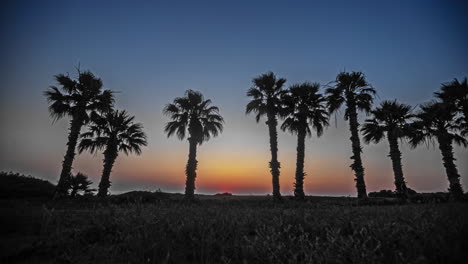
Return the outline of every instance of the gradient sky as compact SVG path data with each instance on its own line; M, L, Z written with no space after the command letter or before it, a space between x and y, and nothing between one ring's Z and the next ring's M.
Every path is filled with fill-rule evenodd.
M148 135L149 145L140 156L119 156L111 176L111 192L116 193L133 189L183 192L185 180L184 170L188 152L188 142L166 137L162 128L168 119L162 115L163 106L188 89L199 90L219 107L226 121L224 133L199 148L198 193L232 192L242 194L266 194L272 189L268 165L270 159L267 128L263 121L256 124L253 116L245 116L246 92L255 76L270 70L288 79L287 85L308 80L327 84L342 70L363 71L372 85L378 90L378 102L385 99L397 99L404 103L415 105L429 100L442 83L468 75L468 4L464 1L219 1L1 1L0 79L1 103L0 170L12 170L57 182L68 133L68 118L52 124L43 91L54 84L53 74L68 73L75 77L77 65L92 71L103 80L105 88L117 91L117 108L127 110L142 122ZM332 124L321 138L313 137L306 141L305 188L309 195L355 195L354 176L350 168L351 149L347 124L340 115ZM438 148L422 146L414 150L402 144L403 168L409 186L418 191L446 191L448 184ZM378 144L364 145L363 155L368 191L394 188L387 141ZM294 177L296 138L288 133L279 132L279 159L281 163L281 189L284 194L292 194ZM102 167L102 155L82 154L74 161L74 171L87 173L97 185ZM456 148L457 163L465 191L468 187L468 149Z

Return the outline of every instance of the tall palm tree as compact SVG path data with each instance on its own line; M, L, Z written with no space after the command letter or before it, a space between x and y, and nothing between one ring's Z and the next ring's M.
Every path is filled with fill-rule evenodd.
M247 91L247 95L253 99L246 105L246 114L256 113L256 122L258 123L263 115L267 117L266 125L267 124L269 131L271 158L269 165L271 170L273 190L273 197L276 201L281 199L279 178L280 174L280 163L277 156L278 154L277 126L278 122L277 117L282 115L282 96L285 92L282 86L286 83L286 79L276 77L273 72L268 72L257 77L252 80L253 86Z
M140 123L134 123L134 116L129 116L126 111L117 111L110 111L101 115L92 115L93 123L89 126L89 130L82 134L79 149L80 153L87 150L93 153L104 149L103 171L99 185L98 196L104 197L108 194L108 190L110 186L110 176L114 163L118 156L119 152L123 151L127 155L131 153L141 154L141 146L147 146L146 134L142 131L143 127Z
M467 139L460 135L460 127L455 120L455 116L457 115L457 109L451 104L446 104L439 102L431 102L421 105L421 111L416 114L416 121L412 123L414 131L411 138L410 143L413 147L425 142L431 142L435 139L437 140L442 156L444 165L449 182L449 191L454 199L461 200L463 195L463 190L460 181L460 176L454 161L456 160L453 153L453 143L466 147L468 143Z
M452 82L450 82L443 84L442 83L441 92L436 92L435 95L445 103L448 104L453 104L453 105L461 115L461 117L457 118L457 122L459 122L462 128L462 133L464 136L468 135L468 81L466 76L461 82L455 78Z
M167 104L163 110L164 114L170 117L173 121L168 122L165 127L165 131L168 137L175 135L181 140L184 140L188 131L189 151L188 161L186 167L186 179L185 198L190 200L194 198L195 182L197 166L198 161L196 160L197 146L208 140L212 137L216 137L223 129L223 125L224 121L222 117L219 113L219 108L215 106L211 106L211 100L205 100L201 93L193 90L187 90L184 97L178 97L174 99L173 103Z
M364 178L364 169L362 165L361 153L362 149L360 143L359 133L358 110L368 113L371 109L374 97L376 93L375 89L367 82L363 73L359 72L342 72L337 75L335 82L335 86L326 90L328 101L329 112L334 114L344 103L346 106L345 115L345 120L349 120L349 124L351 135L350 139L352 144L352 148L353 156L350 156L354 163L350 166L355 173L356 186L358 194L358 198L367 198L366 188Z
M401 159L401 154L399 147L398 140L410 136L410 122L413 117L411 112L412 108L411 106L399 103L395 101L384 101L379 105L381 106L371 111L372 118L366 120L361 130L364 135L364 141L367 143L373 142L378 143L386 136L390 147L389 157L391 158L394 174L394 183L396 187L396 191L399 196L403 198L407 198L407 189L402 168Z
M55 121L69 115L71 119L68 138L67 149L62 165L62 169L57 187L57 195L66 195L69 188L72 165L75 155L75 150L80 133L81 127L90 121L90 113L97 111L108 111L112 106L114 101L113 94L110 90L103 90L103 84L101 79L97 78L94 74L89 71L82 72L78 71L78 79L73 80L68 76L61 74L55 76L56 81L61 87L52 86L44 93L49 103L49 112Z
M284 97L284 101L286 118L281 127L283 131L287 130L294 134L297 134L297 153L294 196L299 199L304 199L305 197L303 186L305 174L304 171L305 145L305 141L306 135L311 136L311 126L316 132L319 138L323 133L324 127L328 126L328 115L326 103L326 98L319 93L320 84L316 83L306 83L297 84L290 87L287 94Z

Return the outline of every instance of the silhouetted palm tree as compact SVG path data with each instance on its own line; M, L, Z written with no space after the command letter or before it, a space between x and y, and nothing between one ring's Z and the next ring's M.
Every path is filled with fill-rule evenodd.
M107 196L110 185L110 173L117 157L121 150L127 155L131 153L141 154L141 146L147 146L146 134L142 131L143 127L140 123L134 123L134 116L129 116L127 111L116 111L110 111L102 115L93 115L93 123L89 126L89 130L81 135L82 138L79 145L79 151L81 154L84 150L88 150L92 153L104 149L104 161L102 174L98 192L98 196Z
M167 123L165 127L165 131L169 137L175 134L182 141L188 132L189 150L189 155L186 167L186 177L185 199L194 199L195 182L197 165L196 155L197 153L197 145L201 145L204 141L208 141L212 136L215 137L223 130L223 125L224 121L222 117L219 113L219 108L215 106L211 106L211 100L205 100L201 93L193 90L187 90L184 97L179 97L174 99L173 103L167 104L163 111L167 115L173 120Z
M294 194L296 198L303 199L305 198L303 186L305 173L304 172L305 144L305 139L306 135L311 136L311 126L316 132L319 138L323 133L324 127L328 126L328 115L326 103L326 98L319 93L320 84L316 83L306 83L294 85L289 88L288 92L284 97L284 101L286 118L281 127L283 131L287 130L294 134L297 134L297 153Z
M443 84L442 83L441 92L436 92L435 95L445 103L448 104L453 104L456 109L463 116L457 118L457 122L461 125L462 133L464 136L468 135L468 82L466 76L461 82L455 78L452 82L450 82Z
M268 72L257 77L252 80L254 86L247 91L247 96L252 97L252 100L246 105L246 115L252 112L256 113L256 120L258 123L262 116L266 115L267 119L266 123L268 127L269 131L271 158L269 165L271 170L273 189L273 197L276 201L281 199L279 179L280 173L280 163L277 156L278 154L277 125L278 123L277 116L282 114L282 100L281 98L284 93L283 86L287 79L279 78L278 80L272 72Z
M54 86L52 86L44 93L49 103L49 110L52 117L56 120L60 119L66 116L70 116L70 131L68 137L67 150L63 162L62 169L57 187L57 195L66 195L69 188L72 165L75 155L75 150L78 138L80 134L81 127L89 122L90 113L97 111L106 111L110 109L114 101L113 95L110 90L103 90L102 80L94 76L94 74L88 71L82 72L78 71L79 76L77 80L73 80L68 76L61 74L55 76L56 80L61 87L60 89Z
M446 104L439 102L432 102L421 105L421 111L415 115L417 119L412 125L414 132L411 137L410 144L414 147L424 142L430 142L434 139L436 139L443 158L443 162L449 182L449 190L453 198L458 199L456 200L462 199L463 193L462 187L460 183L460 176L454 162L455 160L453 153L453 143L466 147L468 143L466 139L459 134L460 126L456 123L455 118L457 114L457 109L450 104Z
M394 174L394 183L396 187L397 196L398 195L403 198L407 198L407 188L403 173L401 161L401 153L399 149L398 140L410 136L410 122L413 117L411 110L412 110L411 106L399 103L395 101L383 101L378 108L371 111L372 115L373 115L371 119L367 119L361 130L364 135L364 141L367 143L373 142L378 143L385 137L387 137L390 148L389 158L391 157Z
M79 192L83 192L84 195L91 194L96 189L91 189L90 186L92 183L88 178L88 176L80 172L75 175L76 176L71 176L70 183L70 190L71 188L70 196L72 197L76 197L76 196Z
M326 92L328 96L328 105L330 113L337 111L343 104L346 104L345 116L345 120L349 120L349 123L351 135L350 139L352 143L352 149L353 155L351 158L354 162L350 167L354 170L355 174L356 187L358 194L358 198L367 198L366 188L364 178L364 169L362 165L361 155L362 149L360 145L359 133L358 110L366 112L370 112L373 101L373 97L377 91L367 82L363 73L359 72L342 72L337 75L335 82L335 87L327 89Z

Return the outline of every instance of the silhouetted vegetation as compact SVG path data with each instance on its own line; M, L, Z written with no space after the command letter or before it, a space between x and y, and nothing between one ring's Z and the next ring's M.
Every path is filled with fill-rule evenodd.
M371 192L367 195L370 197L379 198L397 198L401 197L401 195L398 191L386 190L381 190L377 192ZM406 193L407 197L411 197L412 196L417 195L417 192L412 189L408 187L406 189Z
M306 136L311 136L312 132L311 130L315 130L318 138L322 135L325 127L328 126L328 115L326 105L326 98L319 93L320 85L317 83L305 83L291 86L283 97L284 110L285 120L281 127L282 131L287 130L294 134L297 134L297 150L294 197L302 200L305 198L304 187L303 189L305 173L304 170L305 148L305 140Z
M273 194L273 198L276 200L281 200L280 186L279 182L280 170L280 163L278 160L278 136L277 132L278 116L282 117L284 114L282 105L283 105L282 97L286 91L282 88L287 79L279 78L277 79L273 72L268 72L257 77L252 80L253 86L247 91L247 95L253 99L246 105L246 114L255 113L256 115L256 122L258 123L263 115L267 117L266 125L267 124L269 131L271 157L270 166L272 176Z
M463 136L468 136L468 81L466 77L460 82L456 77L452 82L442 84L441 91L435 93L435 96L441 100L444 104L448 104L452 106L459 115L455 116L455 121L460 128L461 132Z
M460 176L456 167L453 149L453 143L466 147L468 143L467 139L460 135L460 127L456 122L455 117L457 113L453 105L440 102L433 102L421 105L421 109L416 116L417 120L412 124L414 132L410 141L411 145L414 147L425 142L432 142L436 138L443 158L443 162L449 182L449 190L454 199L461 200L463 196L463 190L460 181Z
M39 197L50 198L54 195L55 185L54 185L48 181L20 174L21 173L7 172L2 171L0 174L0 198L22 198Z
M345 114L344 113L345 120L349 120L349 127L351 134L350 138L352 145L352 150L353 154L351 158L354 162L350 166L355 173L356 189L357 187L358 198L366 198L367 196L366 187L364 177L364 169L362 163L361 155L362 149L360 144L359 133L358 110L367 113L371 111L373 100L376 93L375 89L367 82L363 73L359 72L342 72L337 75L333 88L328 88L326 92L328 96L328 105L330 113L337 112L344 103L346 105Z
M285 198L284 203L273 203L266 197L236 197L228 198L200 197L199 203L182 203L183 195L169 195L145 202L138 197L157 197L158 193L134 192L120 196L127 197L126 201L113 200L114 196L86 203L70 202L66 200L47 204L23 203L11 201L2 201L2 223L9 228L1 230L0 263L108 263L339 263L464 263L467 257L468 205L455 203L437 204L416 204L396 205L381 203L385 206L356 206L357 199L351 198L334 198L306 197L306 202L299 203Z
M147 146L146 134L142 131L143 127L140 123L133 123L134 116L129 116L126 111L113 110L102 115L94 114L92 118L92 123L89 127L88 132L82 134L79 146L79 151L81 154L84 150L88 150L92 153L104 149L104 165L98 192L98 196L102 197L108 195L108 190L111 184L110 179L112 168L118 156L119 152L123 152L127 155L131 153L141 154L141 146Z
M410 136L412 132L410 123L413 116L411 113L411 106L402 104L395 101L383 101L378 108L371 111L372 117L371 119L367 119L362 128L362 131L364 135L364 141L367 143L371 142L378 143L385 137L387 137L390 148L389 158L391 158L394 174L394 182L396 189L398 195L403 198L407 198L407 188L403 173L401 161L401 154L399 147L398 140L406 138Z
M222 117L219 113L219 108L216 106L211 106L211 99L205 100L201 93L193 90L187 90L184 97L175 98L173 102L169 104L164 108L163 112L170 117L172 121L168 122L165 127L165 131L168 137L175 135L182 141L188 132L189 150L189 156L186 168L186 182L185 195L186 199L191 200L194 198L195 183L197 166L198 161L196 160L197 146L208 140L212 137L216 137L223 129L223 125L224 121Z
M216 196L232 196L232 193L225 192L223 193L218 193L214 195Z
M93 195L94 190L96 189L89 188L92 183L88 178L88 176L84 174L79 172L75 176L71 176L70 181L70 195L71 197L75 197L78 195Z
M51 87L45 94L50 104L49 109L54 120L67 116L71 117L68 142L57 192L63 196L69 193L75 199L57 199L45 202L40 197L52 198L55 186L48 182L12 173L1 172L0 196L6 230L2 231L0 262L29 262L90 263L329 263L462 263L467 259L468 212L466 203L449 203L468 199L463 191L453 152L453 143L466 147L468 95L467 80L447 82L435 95L437 100L420 106L420 111L413 115L411 106L385 100L372 111L372 106L376 92L361 72L340 72L325 96L319 93L320 84L307 82L282 89L287 79L277 78L271 71L256 77L247 93L251 100L246 107L246 114L255 113L257 123L265 115L269 132L273 199L284 203L272 203L269 197L234 196L230 193L219 193L215 195L195 195L195 181L197 174L197 146L222 132L224 121L217 108L199 92L190 90L165 106L163 113L171 119L165 126L165 134L189 140L189 154L186 169L185 195L143 191L135 191L107 197L113 165L120 151L139 154L147 142L140 123L133 123L134 117L113 109L113 93L102 89L102 81L89 72L80 72L77 81L61 74L55 77L61 88ZM304 189L305 138L315 130L320 137L328 123L329 115L338 111L345 104L344 118L349 121L352 156L358 199L306 196ZM449 193L418 193L405 185L398 140L407 139L413 148L422 143L438 143L450 185ZM367 194L361 157L360 130L364 135L364 141L379 143L385 136L389 144L396 190L383 190ZM283 198L280 194L277 127L279 118L284 119L281 129L297 135L297 150L294 197ZM71 169L82 125L88 125L88 131L80 135L79 152L104 150L104 162L98 197L92 196L91 182L82 172L72 176ZM358 119L358 111L373 114L361 128Z
M75 155L75 150L82 126L89 123L91 114L97 111L107 111L112 107L114 100L111 90L102 90L103 85L102 81L89 71L81 72L78 69L78 77L75 81L68 76L61 74L55 76L56 81L61 87L60 89L52 85L44 94L49 102L49 111L51 116L56 120L60 119L66 116L70 116L70 130L68 138L67 149L62 165L62 169L57 187L57 194L62 195L66 195L69 189L72 165Z

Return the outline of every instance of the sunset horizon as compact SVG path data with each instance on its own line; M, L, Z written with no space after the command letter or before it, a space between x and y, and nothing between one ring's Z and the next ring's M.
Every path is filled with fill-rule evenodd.
M42 95L50 85L57 85L54 75L67 73L72 79L78 77L77 68L90 71L103 81L103 88L115 91L115 109L125 109L141 123L148 138L148 147L143 147L141 156L119 155L112 172L110 193L118 193L138 189L184 192L188 142L166 137L163 130L169 119L162 114L163 107L189 89L199 91L219 107L226 124L223 133L200 146L196 192L210 194L225 192L240 194L263 194L271 192L271 176L269 170L268 130L264 118L256 125L254 116L245 114L245 107L249 100L246 94L256 76L270 71L287 80L284 87L303 82L319 82L322 94L339 72L361 71L377 92L374 106L385 100L395 100L412 106L416 112L419 105L431 100L442 84L468 76L465 26L462 3L447 5L437 1L426 4L422 2L392 4L363 1L355 4L341 3L341 8L328 16L335 4L322 1L290 5L272 1L267 8L273 13L284 14L284 20L275 20L261 12L263 4L235 4L205 3L180 5L176 3L143 3L132 8L126 2L116 2L112 7L104 2L95 4L94 8L85 9L85 3L68 4L52 1L43 4L33 3L25 7L18 1L4 4L2 30L7 37L3 44L1 117L3 130L0 170L29 174L57 183L66 147L69 117L54 121L49 116L47 99ZM310 195L356 196L354 177L350 165L351 148L348 122L344 120L342 111L330 116L330 125L319 139L316 135L306 139L305 172L305 192ZM446 192L448 185L437 145L412 149L402 141L401 147L403 168L409 187L420 192ZM393 172L387 143L367 144L362 143L365 178L369 191L394 190ZM281 193L293 194L297 136L281 131L279 119L278 130ZM72 171L86 173L97 187L101 174L103 156L84 152L76 156ZM454 147L462 185L468 189L468 153L466 148ZM346 12L358 6L361 16L356 17ZM360 112L358 120L362 124L368 116ZM69 32L73 32L74 41L69 42Z
M232 1L214 0L5 0L0 2L0 121L1 125L0 150L0 263L97 263L232 264L384 263L393 264L422 263L466 263L468 258L468 0L236 0Z

